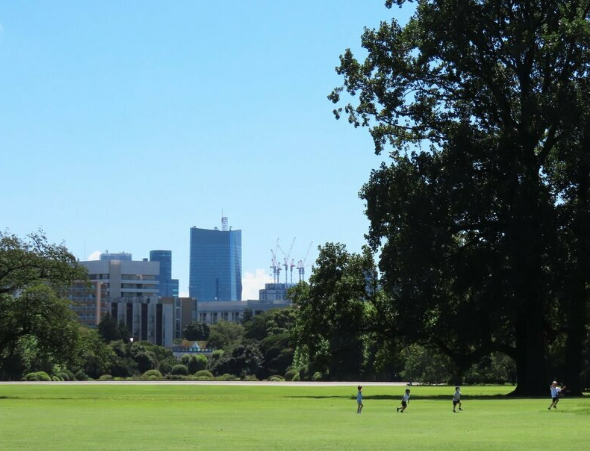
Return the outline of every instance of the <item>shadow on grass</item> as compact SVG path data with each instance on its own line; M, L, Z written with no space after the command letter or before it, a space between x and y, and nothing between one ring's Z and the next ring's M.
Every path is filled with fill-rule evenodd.
M546 397L517 397L506 394L497 394L495 395L462 395L460 400L487 400L510 399L542 399ZM302 395L300 396L286 396L286 398L322 399L337 399L356 400L356 395L327 396L315 395ZM452 400L453 394L448 395L412 395L410 399L413 400L443 400L445 401ZM363 400L384 400L388 401L392 400L399 401L403 394L401 391L399 395L363 395Z

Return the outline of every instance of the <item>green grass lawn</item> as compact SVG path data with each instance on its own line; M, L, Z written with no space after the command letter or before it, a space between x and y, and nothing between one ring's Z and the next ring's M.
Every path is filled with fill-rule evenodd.
M356 414L356 387L328 387L164 385L47 385L0 385L0 451L30 450L82 451L91 450L251 450L391 450L553 450L581 451L590 448L590 398L563 398L557 410L547 411L550 399L504 399L494 396L509 392L512 387L463 387L463 412L452 414L453 387L411 387L412 399L405 414L395 413L405 387L364 386L365 407L361 415Z

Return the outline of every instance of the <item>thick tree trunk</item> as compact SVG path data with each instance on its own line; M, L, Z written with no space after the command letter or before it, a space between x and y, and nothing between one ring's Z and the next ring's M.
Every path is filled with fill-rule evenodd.
M550 233L549 218L546 213L541 195L542 191L538 176L538 168L529 160L529 165L524 169L525 179L516 185L514 202L512 206L513 215L507 231L509 260L512 266L514 297L518 306L515 325L516 333L516 343L517 387L513 394L520 396L546 396L549 385L546 364L547 344L545 334L545 315L548 296L544 270L547 241ZM532 158L533 152L530 150L524 154Z
M588 198L590 165L586 162L578 168L578 190L577 195L578 201L576 207L574 225L572 229L574 236L574 243L571 250L573 254L573 266L570 270L570 278L568 282L566 299L564 299L567 330L566 351L566 366L563 382L567 385L570 395L581 395L583 389L581 380L583 347L586 339L586 326L588 319L588 306L589 302L588 295L588 269L590 265L590 241L588 234L590 227L590 214L588 206Z
M583 388L581 381L582 364L583 342L585 335L585 328L579 316L574 319L578 324L574 324L568 328L566 347L566 367L563 382L567 387L568 393L577 396L581 396Z
M512 395L519 396L540 396L547 395L549 386L546 375L546 347L544 333L544 326L541 308L521 314L517 324L516 353L517 379L517 386Z

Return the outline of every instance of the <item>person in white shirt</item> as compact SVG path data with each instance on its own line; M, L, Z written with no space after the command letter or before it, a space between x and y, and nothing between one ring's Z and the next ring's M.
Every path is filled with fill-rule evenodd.
M407 389L406 388L405 393L401 401L401 406L399 407L397 407L397 412L401 413L405 412L404 411L407 407L409 403L410 393L410 389Z
M458 385L456 388L455 386L455 392L453 396L453 412L456 413L456 406L458 405L459 410L462 411L461 397L461 393L460 388Z
M554 380L550 387L550 391L552 400L552 402L548 408L549 411L553 407L555 410L557 407L557 403L559 402L559 398L561 391L562 391L566 388L565 386L559 387L557 382L555 381Z

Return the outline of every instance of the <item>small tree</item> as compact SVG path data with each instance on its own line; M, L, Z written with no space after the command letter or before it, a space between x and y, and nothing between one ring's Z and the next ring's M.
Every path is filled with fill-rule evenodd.
M186 340L193 341L205 341L209 339L210 331L209 325L204 322L191 321L186 327L183 331L183 336Z

